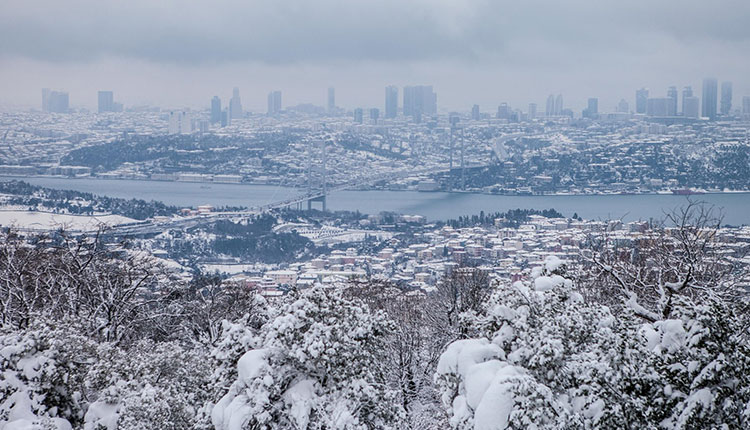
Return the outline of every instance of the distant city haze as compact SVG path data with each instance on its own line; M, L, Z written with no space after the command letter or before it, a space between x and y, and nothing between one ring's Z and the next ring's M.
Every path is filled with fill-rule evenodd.
M335 104L345 109L378 107L384 113L384 87L389 86L433 85L439 111L469 111L477 103L483 112L494 112L502 102L525 111L532 102L543 108L549 94L563 94L566 106L579 111L588 106L588 98L598 98L599 112L613 112L622 98L635 110L635 89L650 88L650 97L667 98L668 87L692 87L699 95L704 77L732 83L735 108L750 91L750 0L732 0L711 2L675 1L491 1L487 0L281 1L228 1L200 2L136 0L122 3L84 0L34 2L5 0L0 5L0 106L40 109L41 88L68 92L70 108L99 109L99 90L113 91L117 102L129 106L149 104L167 109L179 108L208 109L215 94L228 103L236 86L241 91L243 111L266 113L270 91L282 91L284 107L308 102L327 108L329 86L335 88Z

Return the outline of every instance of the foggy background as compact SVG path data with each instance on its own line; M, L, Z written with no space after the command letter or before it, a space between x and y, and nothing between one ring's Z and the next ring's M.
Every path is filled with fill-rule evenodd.
M643 86L651 89L651 97L664 97L668 86L691 86L700 94L701 81L705 76L733 82L735 103L750 92L750 0L700 1L580 1L401 0L361 1L229 1L133 0L119 3L84 0L34 2L5 0L0 5L0 105L39 108L42 86L69 91L71 107L96 108L98 90L112 90L126 106L149 104L164 107L207 107L213 94L228 98L234 85L239 87L245 109L264 113L269 90L283 90L284 107L306 102L324 106L327 86L336 87L336 104L346 108L361 106L382 107L385 85L428 84L436 88L439 110L467 110L476 102L486 111L493 111L501 101L525 111L530 101L542 106L549 93L563 93L566 106L580 110L588 97L598 97L600 111L609 112L622 97L634 107L634 91Z

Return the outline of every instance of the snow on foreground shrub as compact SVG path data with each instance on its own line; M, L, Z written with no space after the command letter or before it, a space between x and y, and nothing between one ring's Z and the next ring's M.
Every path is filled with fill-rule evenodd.
M96 400L87 408L84 430L119 430L156 429L175 430L193 427L199 408L208 398L211 369L205 353L197 347L187 349L176 342L154 342L150 340L142 340L127 350L116 348L109 344L102 344L98 351L98 359L86 376L86 388L97 395Z
M54 429L65 430L83 422L84 410L81 400L83 383L87 366L95 355L96 344L83 336L72 335L64 328L36 323L23 332L5 330L0 333L0 430Z
M473 318L470 332L481 333L480 337L455 341L446 348L438 363L436 378L452 428L481 430L524 429L702 429L750 429L750 353L747 342L747 328L729 305L707 298L704 305L681 301L676 304L678 319L645 323L629 312L615 316L606 306L585 303L564 277L558 261L548 260L546 265L532 273L532 282L517 282L509 287L501 287L493 294L486 316Z
M260 330L257 347L244 353L237 363L238 376L230 388L212 410L212 421L217 430L264 429L396 429L404 414L395 400L395 394L383 384L382 354L385 336L392 328L381 313L372 313L361 303L343 298L340 290L317 287L301 293L296 299L283 305L277 316L264 325Z
M79 429L87 430L176 429L192 428L196 414L196 406L206 401L206 391L211 370L205 354L195 348L187 349L174 342L139 341L126 350L109 343L97 343L81 334L76 325L41 321L24 330L5 331L0 333L0 430L56 430Z

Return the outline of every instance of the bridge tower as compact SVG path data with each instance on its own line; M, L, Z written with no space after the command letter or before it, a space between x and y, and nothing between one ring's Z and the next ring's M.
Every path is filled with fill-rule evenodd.
M326 141L321 139L309 142L307 158L308 163L307 170L307 195L309 198L307 201L307 209L311 211L313 202L321 202L321 207L322 211L326 211L327 180L326 164L327 160Z
M452 190L454 185L453 180L454 150L457 138L459 141L459 158L461 173L461 181L460 188L465 190L465 173L464 150L465 149L463 131L463 127L459 126L459 115L451 115L449 118L450 125L449 148L449 190Z

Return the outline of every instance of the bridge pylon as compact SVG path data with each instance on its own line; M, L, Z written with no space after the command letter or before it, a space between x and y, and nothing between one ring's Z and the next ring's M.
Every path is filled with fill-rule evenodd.
M309 142L308 146L307 185L307 210L312 210L313 202L320 202L322 211L327 211L326 199L327 193L327 176L326 165L327 161L326 140L319 139Z

